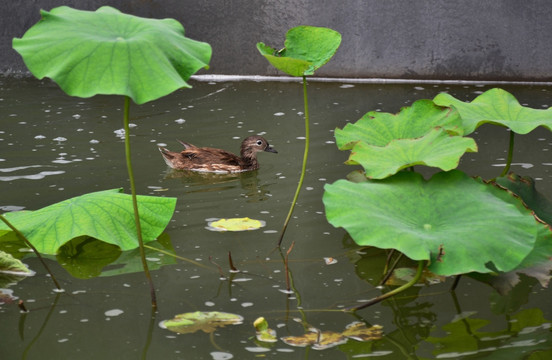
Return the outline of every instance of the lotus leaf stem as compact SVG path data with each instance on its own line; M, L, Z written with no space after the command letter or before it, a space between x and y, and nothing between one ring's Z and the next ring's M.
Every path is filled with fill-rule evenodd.
M508 174L512 161L513 157L514 143L514 139L515 135L514 131L510 130L509 141L509 146L506 165L500 176L502 177Z
M12 224L2 215L0 215L0 219L15 233L17 237L23 241L27 246L31 248L36 255L43 266L49 274L58 290L63 290L55 277L38 251L26 237Z
M303 75L303 87L305 118L305 144L303 160L301 173L297 188L288 214L284 223L278 243L278 247L280 247L283 240L284 235L290 220L299 195L300 191L302 187L305 175L308 155L310 138L309 121L309 114L307 92L307 85L306 76Z
M140 222L135 183L131 161L130 143L129 134L129 116L130 98L125 95L124 112L124 121L125 143L125 151L126 163L130 182L133 206L134 210L134 216L140 253L141 260L145 274L149 282L151 299L153 308L157 308L156 294L153 282L147 263L145 255L145 250Z
M372 305L380 302L405 290L411 287L417 283L420 279L422 275L425 264L425 260L418 261L418 266L417 271L414 277L407 283L397 288L370 300L363 304L358 306L352 307L345 309L347 311L356 311Z

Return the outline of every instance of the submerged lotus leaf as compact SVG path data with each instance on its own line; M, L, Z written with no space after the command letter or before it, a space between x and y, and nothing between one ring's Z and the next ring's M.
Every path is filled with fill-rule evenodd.
M453 97L452 95L445 93L438 94L433 100L437 105L444 106L450 106L454 108L459 112L462 119L465 134L469 134L483 124L488 123L504 126L519 134L526 134L540 126L546 127L547 129L552 130L552 108L544 110L531 108L522 106L514 96L505 90L498 88L493 88L476 97L471 103L464 102Z
M15 258L10 254L0 250L0 273L10 274L14 275L23 276L31 276L36 273L27 268L20 260Z
M173 19L149 19L125 14L109 6L104 6L95 11L83 11L61 6L48 11L41 11L41 20L27 31L22 38L13 38L13 48L20 53L27 67L39 79L46 77L53 79L66 93L73 96L88 97L98 94L112 94L127 95L139 104L157 99L183 87L191 87L186 81L201 68L207 68L211 55L211 48L209 44L189 39L184 36L184 29L180 23Z
M347 337L359 341L367 341L378 340L382 338L382 326L378 325L375 325L369 328L362 322L354 322L346 326L346 328L342 334Z
M350 150L359 141L371 145L382 147L397 139L414 139L422 137L435 128L441 128L453 135L462 135L461 119L456 111L449 108L444 108L436 105L430 100L418 100L408 107L402 108L399 113L395 114L372 111L367 113L355 123L348 124L342 129L335 129L336 144L340 150Z
M405 267L403 268L396 268L392 274L389 278L385 283L385 285L389 285L398 286L403 285L413 280L416 274L417 270L416 268ZM424 269L418 283L423 283L427 285L433 285L445 282L447 277L435 274L428 270Z
M450 275L475 272L509 271L517 267L532 250L543 226L535 218L519 199L509 192L469 177L462 172L454 170L435 174L430 180L425 180L420 174L412 172L401 172L385 180L356 183L342 180L326 185L323 199L328 220L333 226L345 228L358 245L398 250L413 260L430 260L429 270L440 275Z
M86 194L57 203L35 211L13 212L4 215L16 228L24 234L40 253L47 254L55 254L62 245L75 238L82 236L89 236L105 242L119 246L122 250L130 250L138 247L138 242L131 196L123 193L121 189L113 189ZM138 196L138 206L144 242L154 241L166 227L172 216L176 205L176 198L144 196ZM7 227L0 222L0 229Z
M281 340L287 344L291 346L302 347L310 346L316 350L322 350L337 346L343 344L347 342L348 338L342 334L331 331L312 331L300 336L292 336L282 337Z
M243 317L239 315L235 314L220 312L205 312L197 311L195 312L187 313L176 315L172 320L165 320L160 323L160 326L174 332L183 334L188 333L193 333L200 330L206 333L213 333L217 328L226 326L227 325L237 325L243 323Z
M552 337L550 330L550 320L544 318L543 311L537 307L523 310L513 315L508 315L508 323L501 330L489 325L491 321L484 319L457 316L452 322L433 329L431 334L424 340L433 345L432 358L450 358L452 353L457 358L462 358L466 355L487 352L492 348L492 353L486 358L493 359L548 359L550 355L550 344Z
M341 42L341 34L334 30L322 27L304 26L300 26L290 29L286 34L285 46L282 50L277 50L261 42L257 44L257 48L262 55L277 69L290 75L299 77L304 76L313 75L316 70L328 62L337 50Z
M414 139L401 139L393 140L384 147L370 145L364 142L358 142L353 147L347 164L360 164L365 170L365 176L372 179L382 179L392 175L401 170L416 165L422 165L439 168L445 171L451 170L457 167L461 158L465 152L477 152L477 145L472 138L450 135L444 130L440 128L435 128L422 137Z
M255 230L265 226L265 222L260 220L251 219L247 217L243 218L225 218L214 221L209 221L207 229L217 231L240 231Z

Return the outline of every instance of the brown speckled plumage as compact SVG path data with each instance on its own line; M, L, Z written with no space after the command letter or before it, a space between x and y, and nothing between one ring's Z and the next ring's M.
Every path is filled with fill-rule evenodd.
M179 141L185 148L182 152L172 152L163 147L158 147L167 165L173 169L209 172L239 172L255 170L259 168L257 157L257 152L264 151L277 153L262 136L250 136L243 140L241 147L240 156L234 154L221 149L206 147L197 147L191 144Z

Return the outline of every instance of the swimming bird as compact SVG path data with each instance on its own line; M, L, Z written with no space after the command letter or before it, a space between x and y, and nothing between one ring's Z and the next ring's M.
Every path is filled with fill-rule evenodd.
M185 148L182 152L173 152L159 145L159 149L167 165L173 169L206 172L229 173L250 171L258 169L257 153L263 151L277 153L275 149L270 146L266 139L260 136L249 136L243 140L241 146L240 157L234 154L221 149L206 147L197 147L189 143L178 140Z

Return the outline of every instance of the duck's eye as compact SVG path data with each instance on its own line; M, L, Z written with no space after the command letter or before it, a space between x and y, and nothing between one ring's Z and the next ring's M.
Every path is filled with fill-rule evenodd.
M259 146L263 145L262 144L262 141L261 140L257 140L256 144Z

